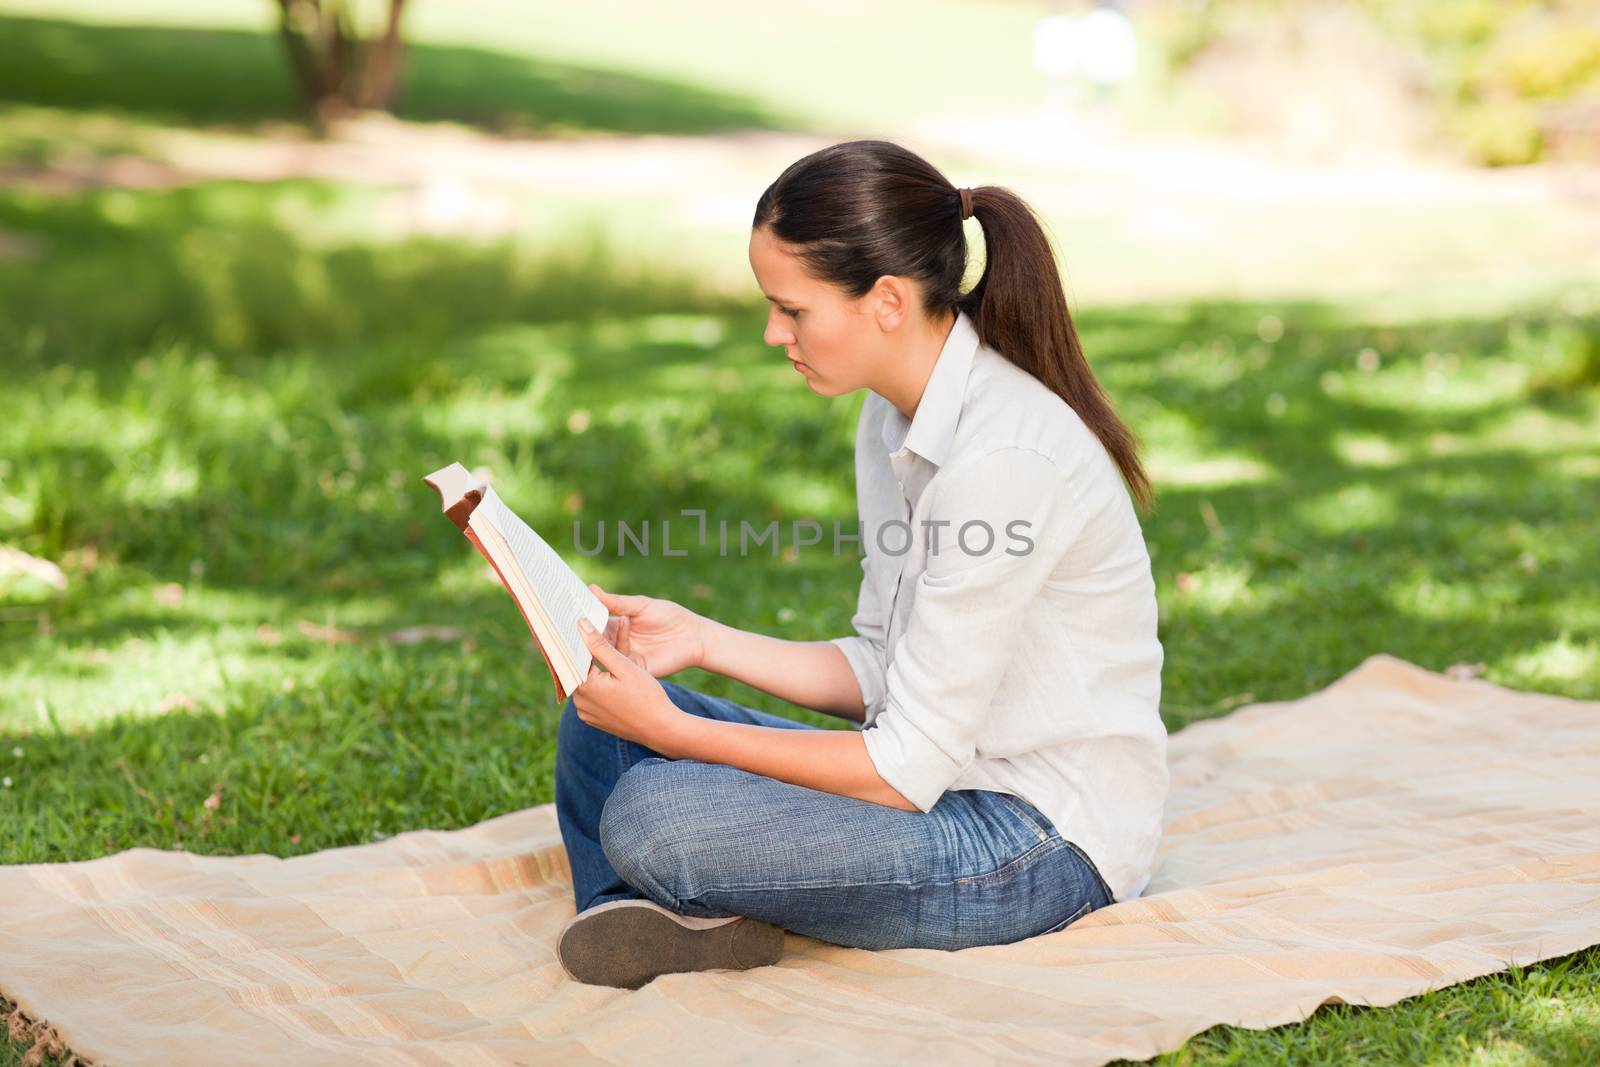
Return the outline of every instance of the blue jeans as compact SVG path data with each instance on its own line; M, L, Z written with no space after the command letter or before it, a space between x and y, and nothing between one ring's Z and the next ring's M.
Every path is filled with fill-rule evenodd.
M1029 803L1016 795L973 789L946 791L928 813L904 810L789 783L722 764L686 759L672 760L582 722L569 698L559 724L555 783L558 825L569 857L578 912L612 900L646 898L684 916L749 916L832 944L873 949L905 947L952 949L1011 942L1061 929L1087 913L1111 902L1110 892L1090 860ZM790 729L819 728L663 681L666 693L681 710L708 718Z

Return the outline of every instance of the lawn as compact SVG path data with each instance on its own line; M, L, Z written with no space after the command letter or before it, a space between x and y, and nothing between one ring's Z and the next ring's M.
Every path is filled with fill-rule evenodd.
M289 856L421 828L454 828L551 799L557 703L519 616L419 478L452 459L489 469L500 492L589 578L614 590L668 597L734 625L803 640L847 633L860 568L827 546L739 557L686 541L687 556L577 553L573 525L650 524L699 508L713 521L853 523L852 436L861 395L820 400L763 341L760 293L732 294L672 259L573 231L541 242L379 238L382 191L306 180L49 193L0 188L0 401L0 542L60 565L60 579L0 574L0 863L78 861L136 846ZM1467 661L1501 684L1600 699L1600 289L1483 287L1469 306L1418 314L1400 291L1382 301L1172 300L1077 307L1084 347L1123 415L1144 441L1159 495L1143 526L1154 565L1166 662L1161 706L1169 728L1321 687L1380 650L1438 670ZM1327 1007L1303 1024L1261 1032L1216 1028L1161 1062L1502 1064L1600 1062L1600 949L1375 1009ZM773 98L730 102L719 75L662 114L778 116ZM193 87L163 96L158 83L145 118L120 116L133 137L147 122L209 123ZM15 158L54 159L62 146L7 120L38 112L0 108L0 145ZM839 725L724 679L690 670L676 680L768 710ZM103 105L60 88L27 104L87 116ZM230 122L261 103L249 95L224 107ZM62 22L89 49L99 28ZM0 1040L0 1067L16 1067L21 1054Z

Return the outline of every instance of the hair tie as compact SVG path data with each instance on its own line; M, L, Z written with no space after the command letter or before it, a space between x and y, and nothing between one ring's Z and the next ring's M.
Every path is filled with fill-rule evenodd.
M965 220L972 217L973 212L972 197L972 189L964 187L957 190L960 197L961 219Z

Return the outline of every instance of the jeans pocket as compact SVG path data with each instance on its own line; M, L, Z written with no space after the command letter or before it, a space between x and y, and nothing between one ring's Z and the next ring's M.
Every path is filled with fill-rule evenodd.
M1047 840L1058 835L1049 820L1038 809L1025 799L1016 795L998 792L994 793L1004 805L1008 808L1023 822L1031 828L1040 840Z

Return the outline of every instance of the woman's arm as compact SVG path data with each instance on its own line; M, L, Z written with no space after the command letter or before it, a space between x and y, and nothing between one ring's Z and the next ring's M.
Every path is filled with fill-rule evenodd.
M793 784L909 811L917 811L917 806L882 777L865 743L866 733L850 730L803 730L723 721L694 715L676 706L646 667L644 655L631 651L628 622L618 624L618 645L580 618L578 631L595 658L588 677L571 695L581 720L616 736L638 742L671 759L691 759L724 764ZM764 644L797 645L761 637L753 644L758 651ZM790 662L814 662L805 650Z
M744 631L705 617L701 618L701 660L698 665L706 670L729 677L793 704L858 723L863 721L865 712L861 688L843 652L830 641L793 641Z
M852 730L799 730L724 721L685 714L675 717L671 731L653 741L654 747L669 758L721 763L789 783L912 812L921 810L882 778L865 746L864 733Z
M658 598L612 593L593 583L589 587L615 618L607 623L607 637L624 619L628 624L629 653L640 656L642 666L658 679L692 665L730 677L794 704L859 723L866 718L861 682L843 651L828 641L795 642L742 631L707 618L674 602ZM867 624L858 614L857 627Z

